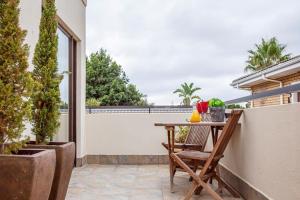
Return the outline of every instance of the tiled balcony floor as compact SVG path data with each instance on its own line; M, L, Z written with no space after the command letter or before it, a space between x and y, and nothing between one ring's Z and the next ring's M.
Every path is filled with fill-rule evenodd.
M133 165L121 165L117 166L113 165L90 165L83 167L74 169L66 199L69 200L142 200L173 200L182 199L189 187L188 175L182 172L178 172L174 181L175 185L174 189L174 193L171 193L169 188L169 177L168 166L164 165L160 166L156 165L143 165L137 166ZM199 199L200 200L210 200L212 199L204 190L200 196L194 195L193 200ZM223 196L224 200L231 200L236 199L225 193Z

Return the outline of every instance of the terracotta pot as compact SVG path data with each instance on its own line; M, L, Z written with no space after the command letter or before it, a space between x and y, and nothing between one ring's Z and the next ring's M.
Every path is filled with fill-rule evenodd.
M207 101L203 101L201 102L197 102L196 107L199 113L207 113L208 109L208 106L209 102Z
M49 200L63 200L65 199L68 188L69 183L74 165L75 153L75 143L73 142L51 142L47 145L36 145L33 141L28 143L27 148L51 149L54 149L56 153L56 165L54 178L52 186L50 195Z
M48 200L54 175L55 167L56 156L54 150L25 149L20 149L17 154L7 155L0 154L0 199L7 200Z

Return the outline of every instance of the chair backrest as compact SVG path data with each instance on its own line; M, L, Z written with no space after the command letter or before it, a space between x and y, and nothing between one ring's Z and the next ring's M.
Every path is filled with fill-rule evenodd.
M202 150L204 150L211 129L210 126L191 126L188 134L186 139L184 143L187 144L195 144L200 145L202 146ZM202 114L202 121L206 121L207 122L211 121L211 117L210 114L206 113L204 114Z
M227 121L218 140L217 141L209 158L206 162L200 175L204 175L207 171L210 167L214 162L214 166L215 168L216 164L223 155L224 152L232 136L237 125L241 115L243 111L241 110L233 110L231 113L231 115Z

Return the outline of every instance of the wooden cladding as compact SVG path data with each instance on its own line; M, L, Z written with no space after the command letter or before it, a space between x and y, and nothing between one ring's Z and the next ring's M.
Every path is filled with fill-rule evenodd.
M253 107L258 107L274 105L280 105L281 101L281 95L276 95L278 96L272 96L260 99L254 100L253 101ZM280 87L279 83L271 82L264 82L266 83L259 84L251 88L253 93L257 93L270 90L275 89ZM300 72L295 73L278 79L276 79L283 82L283 86L287 86L292 84L292 83L300 81ZM283 104L287 104L291 102L290 97L291 99L291 95L289 94L283 94ZM298 95L298 102L300 102L300 101L299 92Z

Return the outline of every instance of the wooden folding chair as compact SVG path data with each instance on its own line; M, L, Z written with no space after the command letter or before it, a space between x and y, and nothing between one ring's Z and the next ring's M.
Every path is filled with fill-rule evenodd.
M191 126L188 134L186 139L184 143L175 143L174 146L175 151L178 152L188 150L193 150L204 151L208 138L209 134L211 130L210 126ZM171 167L170 180L172 183L176 172L179 168L180 171L181 167L178 165L171 165L171 163L170 162ZM196 172L198 168L203 163L197 162L189 162L188 160L184 161ZM208 122L206 121L211 121L211 118L209 114L203 114L202 116L202 120ZM162 143L163 146L168 150L170 149L169 148L168 144L164 143ZM169 157L171 152L172 151L169 151Z
M240 195L230 186L223 181L216 172L216 168L220 159L223 157L223 154L238 123L238 121L242 113L242 110L236 110L232 111L231 115L223 129L221 134L211 153L202 152L193 150L187 151L182 151L177 153L173 152L171 153L171 157L173 160L173 162L180 166L183 170L187 172L193 179L192 185L189 191L186 195L184 199L189 200L194 193L196 189L200 193L203 188L206 189L209 194L216 200L223 200L217 192L216 192L209 186L208 181L212 178L217 180L219 184L223 186L235 197L240 197ZM196 162L205 162L205 163L199 175L197 175L195 171L186 163L186 160L190 160ZM170 183L173 184L173 182Z
M176 143L174 144L174 148L178 151L190 149L188 150L196 150L203 151L206 145L210 131L211 130L209 126L191 126L188 133L184 143ZM205 114L202 115L202 121L207 121L205 122L211 121L211 117L210 115L205 113ZM162 144L168 151L168 147L169 147L167 143L162 143Z

